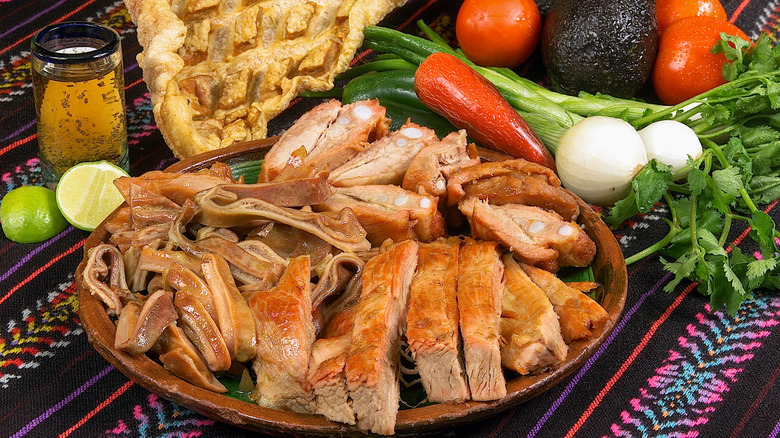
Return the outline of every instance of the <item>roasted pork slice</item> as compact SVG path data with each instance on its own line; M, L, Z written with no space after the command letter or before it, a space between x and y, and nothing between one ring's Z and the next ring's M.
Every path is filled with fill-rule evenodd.
M314 394L309 390L306 380L312 345L315 339L315 335L311 312L310 281L311 269L309 257L305 255L292 259L277 285L270 290L254 292L248 301L255 321L257 337L256 348L256 357L252 364L257 380L255 389L249 397L264 407L292 410L296 412L315 412Z
M394 185L365 186L336 188L334 193L324 203L314 206L317 211L338 212L349 207L367 233L367 239L376 247L388 238L398 242L408 239L428 241L447 235L446 223L437 207L438 202L436 197L414 193Z
M288 129L283 133L279 139L263 158L260 180L267 182L273 180L287 165L291 158L295 159L294 152L302 147L305 154L311 153L320 138L328 127L337 117L342 106L338 100L333 99L317 106L305 113Z
M363 150L371 142L386 135L389 125L389 120L385 116L386 110L375 100L366 100L345 105L340 109L336 118L321 135L311 151L294 153L292 157L274 180L286 180L312 177L322 172L330 172L347 162Z
M530 279L544 291L558 316L564 341L568 343L574 340L592 337L592 330L602 324L609 318L609 314L595 301L580 291L568 286L552 273L526 264L520 263L521 267L528 275Z
M417 271L412 281L407 319L407 341L429 400L434 402L457 403L470 399L470 397L462 363L457 298L458 259L460 238L449 238L419 245Z
M307 379L307 383L314 391L316 403L316 413L323 415L330 420L355 425L355 416L348 390L345 372L345 365L352 341L352 333L355 319L357 300L350 301L328 321L319 338L313 343Z
M266 260L248 251L237 243L232 242L225 238L217 235L211 235L195 242L197 246L201 251L219 254L228 262L233 278L245 284L250 283L258 283L273 284L279 277L283 269L283 265Z
M513 252L519 260L534 265L543 267L551 271L557 271L560 266L574 266L581 267L589 265L595 255L596 245L577 223L564 221L558 214L537 207L515 204L495 205L470 197L461 201L459 208L468 219L474 237L498 241Z
M342 187L369 185L381 185L392 184L400 186L411 161L426 145L438 140L434 131L408 121L399 129L373 142L353 158L331 172L328 179L331 184Z
M462 199L471 196L497 205L508 204L519 204L535 206L556 212L568 221L575 221L579 214L579 206L575 197L562 187L557 175L550 168L522 159L514 159L497 162L486 162L459 169L451 175L447 182L447 198L449 205L454 205Z
M435 196L444 202L447 188L447 178L458 169L480 163L475 149L467 144L467 135L465 130L449 134L438 142L434 142L425 147L412 159L404 176L402 187L413 192Z
M506 396L506 384L501 364L500 343L500 331L501 299L504 285L502 278L504 269L497 242L489 241L470 241L461 246L459 254L457 297L467 377L472 399L480 401L496 400Z
M510 254L505 254L502 258L505 268L505 284L502 297L502 311L500 325L502 338L501 357L503 366L524 375L540 372L564 360L567 356L568 348L562 336L558 318L548 297L528 276Z
M409 240L391 246L383 253L370 259L366 264L362 279L362 288L357 306L351 344L345 367L346 378L356 416L357 426L361 429L380 434L393 434L395 426L400 396L400 337L405 325L409 290L417 263L417 242Z

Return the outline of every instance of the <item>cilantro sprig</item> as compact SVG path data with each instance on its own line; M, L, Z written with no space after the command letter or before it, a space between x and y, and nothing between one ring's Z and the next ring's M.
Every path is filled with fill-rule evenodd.
M661 253L664 269L674 274L674 279L663 288L669 292L686 279L698 282L698 291L709 297L713 308L725 307L734 316L743 300L750 299L757 288L779 289L780 283L780 258L777 241L780 235L772 218L757 206L780 199L780 48L773 46L764 34L751 46L743 40L722 34L720 43L713 48L714 53L723 53L730 62L724 66L724 77L731 81L673 107L656 112L648 111L646 115L632 122L638 129L657 120L669 118L685 123L693 128L705 148L701 157L687 162L688 176L672 175L669 167L652 160L634 179L630 194L611 208L605 219L613 227L638 213L647 213L659 202L666 203L671 213L668 234L656 243L626 259L628 265L655 253ZM744 253L727 241L734 222L745 222L750 231L747 237L759 248L760 257Z

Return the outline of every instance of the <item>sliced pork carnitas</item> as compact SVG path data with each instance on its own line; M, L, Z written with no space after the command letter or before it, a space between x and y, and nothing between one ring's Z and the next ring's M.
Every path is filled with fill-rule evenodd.
M434 402L457 403L470 399L468 386L461 357L461 352L457 296L458 258L460 241L457 237L419 245L417 271L412 282L407 320L407 341L417 365L417 369L429 400Z
M263 158L260 180L265 182L272 181L285 167L295 151L303 147L306 156L312 151L323 133L336 118L342 106L338 100L333 99L317 106L304 114L289 128L283 133L279 139Z
M201 268L206 282L211 290L217 316L217 322L221 334L230 353L231 358L239 362L245 362L255 357L256 332L251 310L236 286L227 261L221 255L209 253L203 256L204 261Z
M447 178L459 168L478 164L480 161L476 154L476 150L467 146L467 136L465 130L451 133L438 142L433 142L421 150L410 163L403 180L402 187L413 192L436 196L443 202L446 198Z
M543 371L549 366L559 363L566 358L568 348L562 336L558 317L545 293L531 280L510 254L505 254L502 259L505 267L505 283L502 299L502 311L500 324L502 340L501 347L501 359L504 366L521 374L529 374Z
M323 203L313 207L319 211L338 212L348 208L353 211L360 223L366 231L368 240L376 247L387 239L397 242L409 239L417 239L423 241L431 241L447 235L446 225L442 216L437 207L438 199L433 196L417 194L394 185L375 185L371 186L348 187L336 188L335 192Z
M185 287L176 290L174 303L179 315L179 326L181 327L203 357L210 370L215 371L224 371L229 369L232 363L230 352L216 322L211 316L197 295L198 291Z
M173 297L170 291L159 290L151 295L142 302L129 302L121 311L118 319L114 347L119 350L134 354L143 354L150 350L168 324L177 320L177 314L173 304Z
M288 409L298 412L315 412L314 394L308 388L306 381L312 345L315 339L314 326L312 322L311 291L310 274L311 270L309 257L304 255L292 259L277 285L269 290L254 293L249 299L249 305L256 322L257 332L256 357L252 365L257 377L256 388L249 396L261 406Z
M124 304L129 301L137 301L136 297L129 291L126 281L123 256L115 246L107 244L100 244L89 250L88 260L83 271L83 282L90 294L97 297L106 305L108 314L118 316Z
M228 192L221 191L216 187L200 194L196 197L200 210L196 216L197 220L206 225L228 227L245 224L247 222L258 219L266 219L286 224L318 236L323 240L342 250L355 252L369 249L371 245L365 237L366 233L353 213L349 210L343 210L334 218L321 213L276 206L263 200L251 198L241 199L236 199L235 195Z
M566 343L579 339L592 337L592 330L600 325L609 318L609 314L595 301L580 291L568 286L555 275L545 270L521 263L520 265L532 281L542 289L547 296L559 318L563 338Z
M344 369L351 343L354 324L357 300L355 299L349 303L331 318L318 338L312 346L307 382L314 392L316 403L316 413L326 416L329 420L355 425L355 415L349 395Z
M506 396L506 384L501 365L499 324L501 312L501 299L503 288L502 278L504 269L496 241L471 241L461 246L459 254L459 263L457 295L466 371L472 399L480 401L496 400Z
M330 172L328 180L335 186L343 187L392 184L400 186L407 170L413 158L427 145L438 140L434 131L408 121L399 129L375 141L349 161Z
M385 252L367 261L362 277L362 288L357 306L351 344L345 367L345 373L359 429L381 434L393 434L399 405L400 389L399 344L405 321L410 287L418 259L417 253L418 245L416 241L408 240L392 246Z
M208 189L217 185L222 185L231 183L232 181L216 175L209 173L182 173L167 183L159 187L159 193L180 206L188 199L198 192Z
M513 252L519 260L555 272L561 266L587 266L592 262L596 249L596 245L577 223L564 221L558 214L537 207L514 204L493 205L475 198L467 198L460 203L459 208L469 220L473 237L498 241Z
M190 383L205 389L224 394L228 390L216 378L206 365L195 348L182 330L174 323L170 323L158 339L153 348L154 352L158 354L158 358L165 368L177 376Z
M312 150L292 157L274 180L288 180L312 177L322 172L329 172L337 168L350 160L367 147L369 143L386 135L390 121L385 116L386 110L375 100L366 100L348 104L341 107L336 118L327 128L318 139Z
M137 247L139 248L154 244L157 248L157 242L167 242L171 225L171 223L162 223L145 227L137 230L130 228L121 230L111 235L110 240L112 243L116 244L120 251L125 251L131 247Z
M447 199L449 205L454 205L466 196L475 197L482 200L487 200L493 205L512 204L520 204L534 206L554 211L568 221L575 221L579 214L579 207L575 197L562 187L560 181L553 171L547 167L522 159L514 159L498 162L488 162L462 168L452 174L447 182Z
M328 182L328 175L325 171L321 173L305 178L274 182L250 184L224 184L219 188L237 195L237 199L252 198L261 199L281 207L298 207L320 203L331 193L332 188Z

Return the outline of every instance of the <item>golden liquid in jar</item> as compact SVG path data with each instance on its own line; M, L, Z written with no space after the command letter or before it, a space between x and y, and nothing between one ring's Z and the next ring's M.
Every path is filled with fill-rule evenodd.
M38 138L42 172L47 181L54 182L69 168L80 162L106 160L126 169L128 161L126 119L124 109L124 87L122 64L120 63L111 70L95 78L84 78L83 72L74 71L79 80L68 79L67 71L59 73L57 78L48 77L44 72L34 72L33 77L38 125Z

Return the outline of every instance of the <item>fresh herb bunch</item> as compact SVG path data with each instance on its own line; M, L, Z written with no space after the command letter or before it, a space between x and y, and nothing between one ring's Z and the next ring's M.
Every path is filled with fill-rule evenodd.
M686 124L696 132L705 148L702 156L692 161L677 175L672 175L670 166L652 161L634 178L630 194L607 211L605 220L614 227L638 213L648 213L658 202L666 202L671 213L670 231L664 238L626 259L628 265L658 252L674 261L662 259L665 269L676 276L664 289L671 292L684 278L698 282L698 291L709 296L713 308L725 307L734 316L742 300L750 299L755 288L780 289L780 272L777 239L780 235L771 217L756 206L780 199L780 48L773 47L767 35L761 35L753 44L724 34L712 51L724 54L729 62L724 67L725 84L674 106L667 106L597 94L564 95L550 90L508 69L482 67L472 63L421 21L419 26L428 39L381 27L367 27L364 46L386 53L377 61L360 66L357 73L413 68L433 52L448 52L466 62L493 83L536 132L553 154L563 132L585 117L600 115L623 118L638 129L658 120L672 119ZM749 237L759 246L761 258L742 253L737 247L726 247L733 221L745 221L750 228Z

